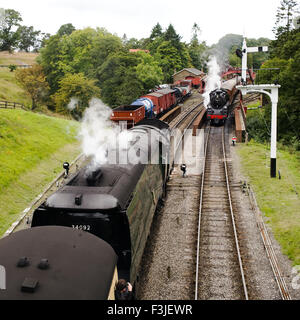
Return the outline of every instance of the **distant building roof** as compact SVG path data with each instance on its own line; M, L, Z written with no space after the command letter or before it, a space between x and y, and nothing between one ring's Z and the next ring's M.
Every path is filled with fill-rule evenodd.
M180 73L185 70L191 73L192 73L197 76L200 75L204 74L204 72L202 72L202 71L195 68L185 68L173 74L173 76Z
M151 52L149 50L137 49L129 49L129 52L137 52L142 51L147 53Z

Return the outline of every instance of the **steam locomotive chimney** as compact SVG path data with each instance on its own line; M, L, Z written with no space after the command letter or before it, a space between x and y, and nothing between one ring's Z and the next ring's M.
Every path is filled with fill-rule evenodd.
M99 180L102 175L102 172L100 168L98 169L93 171L89 173L86 179L87 180L87 184L90 186L95 186L95 185L97 181L98 180Z

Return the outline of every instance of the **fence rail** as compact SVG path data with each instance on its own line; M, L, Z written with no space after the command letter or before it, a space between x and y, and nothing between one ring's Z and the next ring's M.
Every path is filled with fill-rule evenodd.
M1 68L6 68L4 67L9 68L12 66L14 66L18 68L28 68L32 67L32 65L24 64L13 64L13 63L9 65L0 65Z
M26 108L23 104L15 102L4 101L0 101L0 108L13 109L18 108L22 108L24 110L28 110L28 108Z

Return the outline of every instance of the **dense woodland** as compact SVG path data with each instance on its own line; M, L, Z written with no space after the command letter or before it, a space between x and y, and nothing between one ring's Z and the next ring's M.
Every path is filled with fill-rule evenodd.
M45 34L20 24L22 19L19 13L11 9L0 9L1 20L0 31L0 51L9 50L39 51L38 64L31 68L15 70L17 80L31 97L33 109L42 104L57 112L70 113L76 118L81 116L91 97L99 97L111 107L130 103L135 99L161 83L172 83L172 75L183 68L195 67L206 72L209 56L216 55L223 70L228 66L241 67L241 60L235 54L236 48L241 48L243 36L234 34L229 34L220 39L218 43L210 47L201 38L201 31L198 25L194 22L189 43L184 42L171 23L165 30L158 22L152 29L148 38L139 39L129 38L124 34L122 38L102 28L93 29L89 28L78 30L71 24L62 25L55 35ZM277 81L281 85L278 117L279 127L279 139L286 143L292 143L299 149L300 101L300 26L292 23L297 13L297 3L292 0L282 0L275 19L274 31L276 38L273 42L267 38L247 39L247 46L269 46L269 53L249 54L248 59L248 67L261 70L257 72L259 81L271 83ZM267 99L263 117L250 116L248 125L250 136L260 141L269 140L268 131L270 116L270 106ZM71 97L76 98L75 108L71 111L68 107ZM266 72L267 68L281 68L275 72ZM142 49L137 52L130 52L130 49Z

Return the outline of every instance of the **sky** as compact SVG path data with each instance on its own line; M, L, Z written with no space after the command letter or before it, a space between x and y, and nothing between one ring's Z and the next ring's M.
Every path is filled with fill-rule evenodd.
M196 22L201 29L200 40L204 40L209 45L217 43L220 38L229 33L240 34L250 38L266 37L274 40L272 29L275 24L275 15L281 0L253 0L249 1L235 0L191 0L187 1L179 0L74 0L1 0L0 7L6 9L13 9L19 12L23 19L22 25L31 26L35 29L46 33L55 34L61 25L71 22L76 29L81 29L87 27L103 27L121 37L125 34L129 38L133 37L138 39L148 37L154 25L159 22L164 30L172 23L177 33L182 36L182 41L189 42L192 34L192 26Z

